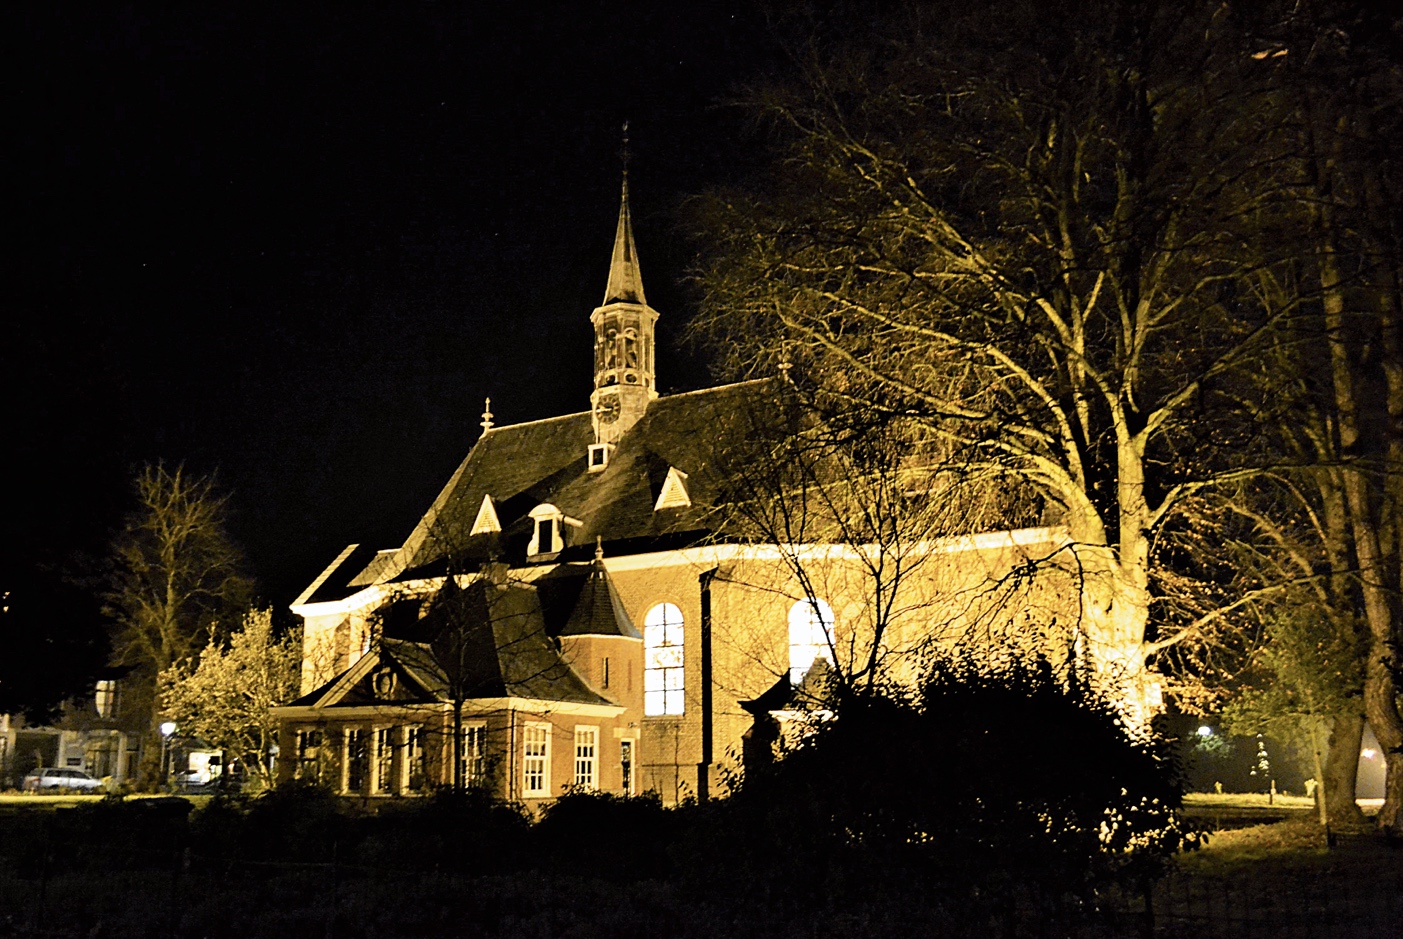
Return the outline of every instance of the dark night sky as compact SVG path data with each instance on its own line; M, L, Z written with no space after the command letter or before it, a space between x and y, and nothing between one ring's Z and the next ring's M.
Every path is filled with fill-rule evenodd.
M750 2L696 5L636 3L521 4L517 13L476 4L409 2L356 9L208 7L176 14L100 8L36 9L7 23L17 56L8 139L12 243L3 360L9 493L3 515L5 573L100 549L122 518L132 468L155 458L213 471L233 494L234 526L268 600L284 605L349 541L397 545L476 438L484 395L502 424L587 408L591 346L587 314L601 300L618 201L620 124L631 120L633 201L645 286L661 318L659 382L664 393L705 385L705 365L673 348L691 302L680 281L694 249L679 229L677 208L686 195L741 175L752 148L733 112L712 105L774 57L766 28Z

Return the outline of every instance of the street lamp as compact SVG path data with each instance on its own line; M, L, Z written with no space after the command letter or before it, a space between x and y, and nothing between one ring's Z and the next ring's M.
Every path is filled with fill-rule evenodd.
M162 737L162 763L163 781L165 788L169 788L170 775L169 758L169 742L177 727L176 723L169 721L165 721L158 726Z

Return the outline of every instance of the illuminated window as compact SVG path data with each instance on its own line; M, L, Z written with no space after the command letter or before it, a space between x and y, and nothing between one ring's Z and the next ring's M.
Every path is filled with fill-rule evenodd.
M426 787L425 751L423 744L423 729L418 726L403 727L404 739L404 790L409 791L417 791Z
M323 732L319 729L297 731L297 761L294 771L295 778L320 781L322 774L322 754Z
M395 731L393 727L376 728L374 740L374 762L375 766L374 787L375 791L385 793L393 791L393 764L395 744L394 739Z
M813 598L799 601L791 609L789 615L789 676L792 684L798 684L817 659L822 658L832 664L833 629L834 617L831 607L821 599Z
M620 752L621 786L625 795L631 796L635 793L634 770L634 741L630 739L620 740Z
M362 793L365 789L369 768L369 750L367 734L363 729L346 729L344 735L343 764L344 768L343 783L343 791L350 793Z
M680 715L684 713L684 625L680 609L673 604L663 603L655 606L646 613L644 627L645 657L644 691L645 695L645 716Z
M592 790L597 788L598 727L578 726L575 729L575 748L574 785L579 788Z
M464 787L478 787L486 785L486 726L482 724L465 725L462 730L462 779Z
M95 705L98 716L105 719L113 716L116 693L116 682L112 680L100 680L96 683L95 694Z
M528 797L543 797L549 795L550 725L543 723L527 723L524 729L523 757L524 795Z

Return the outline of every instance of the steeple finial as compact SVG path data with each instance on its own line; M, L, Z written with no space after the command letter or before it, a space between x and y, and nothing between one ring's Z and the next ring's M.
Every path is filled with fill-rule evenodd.
M623 165L621 203L607 286L603 306L615 302L625 302L646 305L631 224L628 187L628 165L630 160L628 126L626 121L623 126L623 142L621 154Z
M494 416L490 409L490 404L491 400L489 396L485 400L485 406L480 425L483 429L482 435L484 436L494 426L492 418Z

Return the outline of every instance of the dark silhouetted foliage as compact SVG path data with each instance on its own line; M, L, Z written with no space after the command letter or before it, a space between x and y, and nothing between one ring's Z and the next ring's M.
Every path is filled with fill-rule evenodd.
M568 793L551 805L532 832L537 855L550 869L576 874L585 870L611 880L624 881L668 878L672 872L670 850L684 821L684 811L665 809L657 793L651 792L634 797L624 797L602 793L578 791Z
M1009 923L1008 917L1047 923L1084 914L1105 888L1139 889L1153 880L1185 839L1174 813L1181 802L1176 773L1163 745L1131 736L1115 712L1077 684L1060 681L1046 661L985 667L966 659L935 663L917 693L856 694L836 705L836 718L820 722L784 759L739 781L733 798L713 805L679 854L690 887L716 897L729 897L787 920L825 910L880 909L888 918L905 912L924 922L944 922L950 929Z

